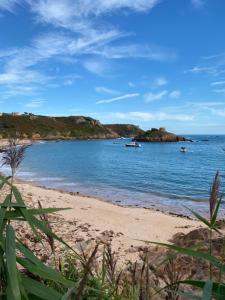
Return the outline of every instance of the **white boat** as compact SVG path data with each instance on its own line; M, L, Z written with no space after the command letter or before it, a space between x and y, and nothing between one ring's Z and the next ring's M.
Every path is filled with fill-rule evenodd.
M185 147L181 147L180 150L180 152L185 153L187 152L187 148Z
M138 143L134 141L135 142L131 142L124 145L127 147L141 147L141 144Z

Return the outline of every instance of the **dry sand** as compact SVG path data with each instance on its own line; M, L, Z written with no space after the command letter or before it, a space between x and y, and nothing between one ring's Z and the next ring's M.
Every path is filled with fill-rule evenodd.
M93 197L88 197L77 194L65 192L57 190L48 189L22 182L17 182L17 186L22 193L28 204L35 205L39 199L44 207L57 207L64 208L68 207L72 209L60 212L60 220L56 227L57 233L64 238L73 246L78 242L88 239L94 239L98 236L106 232L108 236L112 237L112 243L115 250L120 252L120 255L126 258L131 255L134 249L145 244L142 240L147 241L167 242L171 239L173 235L179 232L187 233L200 226L200 222L182 217L167 214L157 211L149 209L124 207L119 206L102 201Z
M9 140L7 139L0 139L0 148L4 148L8 146L9 144ZM20 139L18 144L21 145L28 145L34 142L35 141L33 141L29 139L22 139L21 141Z

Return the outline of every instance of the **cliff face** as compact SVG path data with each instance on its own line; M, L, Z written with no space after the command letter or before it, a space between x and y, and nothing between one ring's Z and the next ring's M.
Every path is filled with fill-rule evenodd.
M174 142L187 141L187 139L181 136L178 136L172 133L168 132L167 132L165 128L161 128L157 129L156 128L152 128L152 129L147 131L142 134L135 136L134 140L138 141L147 142Z
M17 116L13 115L4 115L0 116L0 137L6 138L10 135L15 134L15 132L19 132L23 138L42 139L100 139L115 138L119 137L119 135L103 125L98 121L89 117L78 116L64 117L53 117L39 116L28 114L27 114Z
M110 125L105 125L105 127L116 132L119 136L124 137L134 137L136 136L144 133L144 131L137 126L136 125L128 124L108 124Z

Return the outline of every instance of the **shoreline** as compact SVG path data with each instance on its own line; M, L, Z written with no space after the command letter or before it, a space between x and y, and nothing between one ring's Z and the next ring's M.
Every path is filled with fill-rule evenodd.
M149 210L159 212L166 215L182 218L184 218L188 220L196 220L195 218L188 215L186 215L182 213L177 213L169 210L163 210L156 206L153 207L137 206L130 205L120 204L120 201L117 201L113 202L105 200L103 197L99 197L94 195L88 195L78 191L77 192L73 191L64 190L63 188L51 187L49 187L43 184L33 181L28 181L16 177L15 180L16 183L26 184L43 189L47 191L55 191L64 194L64 193L70 195L74 196L78 196L82 198L87 198L94 199L101 202L106 203L107 203L114 206L123 208L140 209Z

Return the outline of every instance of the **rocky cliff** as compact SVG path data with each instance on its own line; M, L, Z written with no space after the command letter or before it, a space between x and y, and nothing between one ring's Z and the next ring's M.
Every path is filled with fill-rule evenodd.
M152 129L145 132L136 136L135 136L134 140L144 142L174 142L187 141L187 139L181 136L179 136L169 132L167 132L165 128L161 128L157 129L156 128L152 128Z

